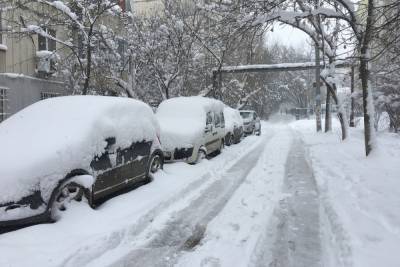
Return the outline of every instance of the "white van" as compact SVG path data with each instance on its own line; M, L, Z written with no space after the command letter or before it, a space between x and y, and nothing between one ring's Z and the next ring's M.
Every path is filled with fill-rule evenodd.
M224 104L220 101L214 99L197 96L192 97L179 97L166 100L159 105L156 115L160 125L160 139L163 146L165 161L183 160L189 163L196 163L204 157L213 153L220 153L224 145L225 127L224 113L223 115Z

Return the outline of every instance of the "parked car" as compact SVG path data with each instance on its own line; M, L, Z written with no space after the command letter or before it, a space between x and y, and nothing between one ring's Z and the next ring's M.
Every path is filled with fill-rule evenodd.
M231 108L227 106L226 105L224 109L225 125L225 143L228 147L232 144L236 144L240 142L243 135L243 120L240 114L239 110Z
M94 96L68 96L48 99L36 103L15 114L0 124L0 230L9 227L39 223L57 219L61 210L65 209L70 201L86 198L90 206L94 207L108 197L116 193L150 181L151 173L162 167L163 156L158 137L159 125L150 107L142 102L126 98Z
M261 128L260 119L254 110L242 110L241 109L240 114L243 119L244 127L244 131L245 135L255 135L253 134L260 135L261 133Z
M223 115L224 104L220 101L213 99L196 96L194 97L179 97L166 100L160 104L156 114L160 124L161 130L161 142L163 145L165 160L171 161L176 160L183 160L189 163L196 163L202 158L213 153L219 153L222 149L224 145L225 128L224 113Z

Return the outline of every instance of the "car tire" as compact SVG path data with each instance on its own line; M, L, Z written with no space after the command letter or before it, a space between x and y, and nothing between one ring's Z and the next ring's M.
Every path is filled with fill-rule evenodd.
M203 148L199 148L198 152L197 153L197 157L195 162L194 163L196 164L202 161L202 159L203 159L207 157L207 153L205 149Z
M163 161L163 156L159 153L154 153L151 157L149 163L149 173L155 173L159 170L163 168L164 160Z
M260 136L261 134L261 129L259 129L256 133L257 136Z
M226 137L225 142L226 145L229 146L233 144L233 138L232 134L229 133Z
M75 182L71 182L66 184L59 187L56 191L53 200L51 204L50 215L52 221L57 221L61 216L60 212L67 210L67 205L73 201L81 202L84 198L88 199L87 193L87 189Z

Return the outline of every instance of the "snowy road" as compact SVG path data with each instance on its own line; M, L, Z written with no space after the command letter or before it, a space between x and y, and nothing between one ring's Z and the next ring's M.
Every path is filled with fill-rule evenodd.
M239 144L225 149L221 155L193 166L182 163L167 164L163 172L157 174L152 183L110 200L94 211L83 205L77 204L66 212L61 221L51 224L34 226L0 236L0 266L320 266L319 215L317 192L311 171L305 160L303 145L289 125L265 124L262 137L248 137Z

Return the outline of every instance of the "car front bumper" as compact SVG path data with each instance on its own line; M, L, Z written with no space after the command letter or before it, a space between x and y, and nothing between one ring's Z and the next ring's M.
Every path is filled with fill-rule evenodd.
M165 161L184 160L192 157L193 153L193 147L189 147L191 148L176 148L172 151L164 151L164 159Z

